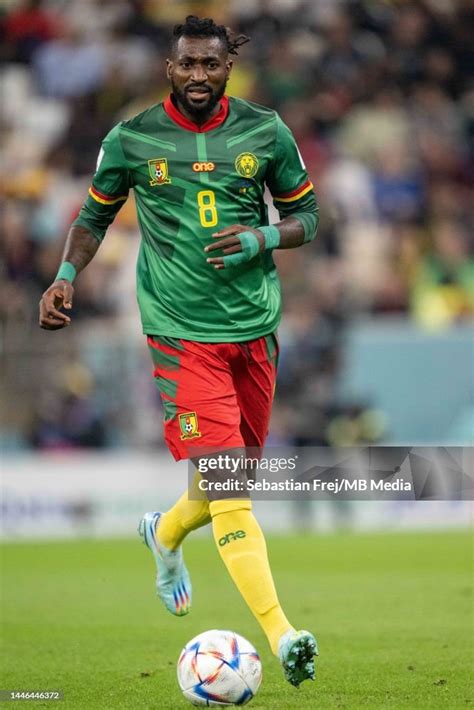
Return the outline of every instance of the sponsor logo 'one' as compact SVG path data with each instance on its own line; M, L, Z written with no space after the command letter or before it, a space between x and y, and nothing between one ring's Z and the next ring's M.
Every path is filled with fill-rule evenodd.
M221 537L218 542L219 546L223 546L230 542L231 542L240 538L246 538L246 532L242 530L238 530L234 532L230 532Z
M193 163L192 168L194 172L210 172L214 170L215 170L215 163L208 161L198 161Z

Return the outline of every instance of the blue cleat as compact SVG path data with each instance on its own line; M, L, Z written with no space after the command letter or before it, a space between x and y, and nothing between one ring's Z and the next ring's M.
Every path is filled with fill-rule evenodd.
M176 551L168 550L159 544L155 533L158 522L162 514L158 512L150 512L145 514L139 524L138 531L144 543L152 551L157 567L156 588L157 594L169 611L176 616L183 616L189 613L191 606L192 588L189 573L184 563L181 545Z
M286 680L297 688L304 680L310 679L315 680L315 671L314 656L318 656L318 651L316 639L310 632L302 630L298 631L290 630L281 637L279 642L278 655L283 668Z

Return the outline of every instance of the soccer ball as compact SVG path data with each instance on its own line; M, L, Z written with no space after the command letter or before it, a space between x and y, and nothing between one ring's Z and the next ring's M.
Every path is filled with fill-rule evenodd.
M256 693L262 680L262 668L260 659L254 647L243 637L231 631L221 630L211 630L200 634L187 643L180 655L177 666L178 683L184 695L193 705L206 706L243 705L249 702Z

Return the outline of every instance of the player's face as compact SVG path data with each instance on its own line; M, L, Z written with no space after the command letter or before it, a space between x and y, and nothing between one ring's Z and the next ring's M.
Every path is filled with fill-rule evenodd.
M178 41L171 59L167 59L167 75L171 82L173 92L183 112L197 122L206 120L217 112L217 106L224 93L233 62L228 59L227 51L222 42L217 38L195 38L181 37Z

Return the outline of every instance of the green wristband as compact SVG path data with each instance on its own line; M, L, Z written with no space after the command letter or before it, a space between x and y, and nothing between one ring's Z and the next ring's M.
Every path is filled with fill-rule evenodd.
M72 263L65 261L61 265L56 276L55 280L66 280L72 283L76 277L77 273L76 269Z
M263 226L258 228L263 234L265 239L265 250L277 248L280 244L281 237L280 233L278 229L275 225L271 225L267 226Z
M225 267L237 266L248 262L260 253L260 244L256 235L253 232L245 231L238 234L241 244L242 251L235 254L224 256L223 260ZM281 236L278 229L274 225L258 227L258 229L264 236L265 250L276 248L280 243Z

